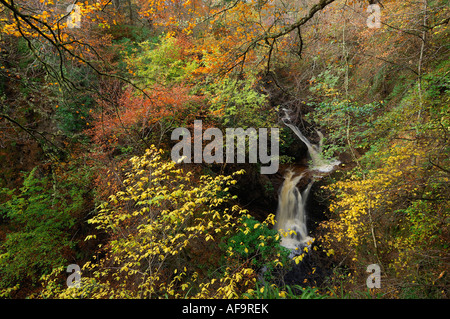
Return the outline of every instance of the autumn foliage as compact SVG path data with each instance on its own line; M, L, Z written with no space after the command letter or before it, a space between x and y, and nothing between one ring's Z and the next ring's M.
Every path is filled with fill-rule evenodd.
M0 254L0 297L5 298L393 298L448 298L449 184L449 60L448 38L449 8L446 1L370 1L330 0L300 1L100 0L74 1L38 0L0 0L0 162ZM261 177L257 164L177 164L170 160L171 132L180 126L192 130L194 121L201 119L204 127L280 128L280 173ZM291 166L303 172L309 161L306 147L286 127L281 117L287 109L294 123L313 144L323 145L323 156L338 158L341 164L332 174L308 172L298 187L315 178L313 200L308 205L308 228L315 240L295 256L279 245L279 234L272 228L283 171ZM82 267L82 289L67 288L65 269L70 262ZM380 289L366 289L367 265L378 264L383 274ZM370 5L380 8L380 27L369 27ZM299 282L296 269L306 276Z

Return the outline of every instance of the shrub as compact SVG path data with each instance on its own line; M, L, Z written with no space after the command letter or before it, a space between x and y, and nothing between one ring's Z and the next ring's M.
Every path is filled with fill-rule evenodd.
M173 162L162 160L161 152L152 147L146 151L144 155L131 158L131 167L123 184L123 190L111 196L108 202L100 205L98 214L88 221L109 235L110 240L107 246L101 248L102 258L87 263L83 266L82 289L66 289L58 284L58 271L45 279L43 297L130 298L237 298L249 289L254 287L256 273L249 263L244 262L238 258L232 258L219 265L220 257L227 253L221 244L225 242L238 231L246 211L232 204L233 197L229 194L229 188L236 184L233 175L244 173L240 171L230 176L219 175L214 177L206 175L196 177L190 172L185 172ZM87 240L95 236L90 235Z
M257 128L274 126L271 120L274 118L274 111L267 108L268 103L267 96L261 93L256 90L256 80L253 76L248 78L239 80L228 78L224 78L205 85L204 91L210 103L210 107L212 114L219 117L220 120L225 127L240 127L244 128L253 127Z
M74 248L76 243L71 237L71 229L76 223L75 214L81 210L84 203L83 196L85 192L84 177L80 174L76 174L69 178L62 178L53 172L51 180L48 176L39 176L37 167L26 175L22 186L15 195L15 190L3 189L2 194L11 198L0 206L0 215L8 221L9 231L4 242L0 243L0 290L9 288L25 282L32 283L37 283L42 274L50 273L52 269L67 264L68 253ZM53 167L56 171L62 168Z
M159 85L166 86L176 84L187 80L192 73L198 66L196 60L188 57L182 40L172 37L160 39L160 43L156 44L152 41L145 41L139 44L139 49L134 50L134 53L128 57L127 62L131 72L136 74L139 83L146 85Z
M279 245L280 237L276 229L269 229L269 225L274 223L272 214L267 219L267 220L261 223L250 216L245 216L242 221L242 224L238 232L227 241L227 256L235 258L240 262L246 262L254 268L260 270L264 268L263 276L265 280L269 280L274 279L274 273L277 267L288 267L289 263L289 250Z

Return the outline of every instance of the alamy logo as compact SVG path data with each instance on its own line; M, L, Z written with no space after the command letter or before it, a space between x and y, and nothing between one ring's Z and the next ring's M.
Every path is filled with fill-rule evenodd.
M193 155L192 152L192 139L190 131L186 128L176 128L171 135L172 140L181 140L172 148L171 155L172 160L178 163L191 163L191 158L196 163L225 163L242 163L246 163L246 146L248 143L248 149L249 163L257 163L258 157L261 164L268 164L268 166L261 165L261 174L274 174L278 171L279 163L279 128L270 128L270 149L268 146L268 128L259 128L257 133L256 128L227 128L225 134L226 152L224 157L224 137L222 131L217 128L208 128L203 132L201 120L195 120L193 134ZM203 140L211 141L203 149Z
M367 266L366 272L372 273L368 276L368 277L366 281L367 288L381 288L381 270L379 265L377 264L372 264Z
M367 11L369 13L371 13L368 18L367 17L366 23L369 28L380 28L381 26L381 10L379 5L377 4L372 4L368 6Z
M80 267L76 264L70 264L67 268L67 272L72 274L68 276L66 283L69 289L70 288L80 288L81 284L81 271Z
M67 26L69 29L80 28L81 28L81 11L79 5L75 4L70 4L66 9L67 14L68 12L67 21Z

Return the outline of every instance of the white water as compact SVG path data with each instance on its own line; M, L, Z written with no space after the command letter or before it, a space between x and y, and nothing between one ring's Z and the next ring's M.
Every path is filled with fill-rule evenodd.
M288 170L284 177L285 179L279 193L279 197L275 227L282 236L281 245L285 247L293 250L301 247L308 246L312 243L313 238L308 235L306 220L307 216L305 209L306 202L311 188L314 182L314 178L301 194L296 185L304 177L303 173L295 177L293 171ZM323 136L321 132L316 131L320 138L319 146L311 144L296 126L292 125L286 109L285 116L282 120L300 139L307 146L312 162L312 166L308 170L325 173L333 171L336 166L341 163L336 160L327 160L321 155Z
M331 160L325 159L321 153L322 151L323 134L319 131L316 131L320 138L320 141L318 146L311 144L309 141L301 132L297 127L289 123L290 119L287 113L287 109L284 109L285 115L282 119L283 123L291 129L300 139L307 147L310 156L312 161L313 166L309 169L312 170L326 173L333 171L336 166L340 164L340 162L336 160Z
M310 182L305 190L301 194L296 185L305 174L294 176L294 171L287 171L284 182L280 190L279 197L275 228L279 231L282 237L281 245L287 248L294 249L308 242L312 241L312 238L308 236L308 233L306 223L306 215L305 206L311 188L314 181Z

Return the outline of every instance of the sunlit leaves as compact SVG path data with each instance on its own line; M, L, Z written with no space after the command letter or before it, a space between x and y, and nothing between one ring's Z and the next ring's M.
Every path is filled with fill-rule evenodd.
M97 214L88 221L112 237L105 251L106 256L94 263L89 263L84 266L84 271L93 275L101 284L103 288L97 292L91 293L90 298L98 298L104 295L115 298L143 297L148 298L165 296L174 297L186 296L186 290L195 297L208 297L233 298L239 296L241 284L249 288L253 283L253 270L230 263L230 267L220 278L207 278L200 272L205 252L198 253L199 248L210 245L216 249L213 254L221 253L219 242L236 231L241 215L246 212L237 206L229 207L232 196L224 190L234 185L233 176L201 176L193 182L191 173L186 173L173 162L162 160L161 151L152 146L143 156L130 158L131 168L126 174L122 190L111 196L108 202L101 205ZM113 288L107 280L111 275L115 283ZM232 175L243 174L242 170ZM94 237L90 234L86 239Z
M139 44L139 49L127 59L130 71L136 76L136 82L141 83L146 86L150 86L156 84L166 86L171 86L188 80L192 73L197 69L198 65L197 61L193 57L188 55L190 43L182 38L167 37L160 39L160 43L155 44L147 41Z

